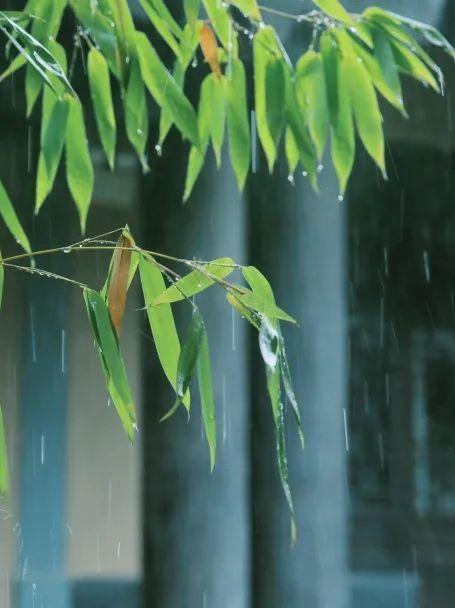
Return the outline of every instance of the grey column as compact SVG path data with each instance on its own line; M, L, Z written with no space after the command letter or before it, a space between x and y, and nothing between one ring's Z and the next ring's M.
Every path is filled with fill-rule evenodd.
M147 359L145 414L145 504L145 606L161 608L246 608L249 604L249 518L248 371L246 367L245 322L233 315L223 293L215 287L196 299L206 319L212 358L212 371L217 412L218 446L217 464L214 473L210 474L208 451L203 432L196 386L193 390L191 419L188 424L184 410L168 421L159 425L158 419L172 403L174 396L162 379L162 373L151 359L155 356L152 341L146 341L144 355ZM179 153L173 148L166 157L168 147L161 162L154 169L155 181L149 194L150 208L147 237L149 247L164 249L174 255L207 259L230 256L241 262L245 262L245 206L238 193L226 158L219 173L209 162L191 200L184 208L181 204L182 164ZM190 311L186 303L175 305L181 336L185 333Z
M321 175L319 196L315 195L300 175L294 188L287 182L285 170L282 166L277 175L264 186L258 176L251 213L252 239L255 263L267 272L276 292L278 303L297 318L300 328L286 328L290 361L298 397L302 406L306 437L306 450L301 452L291 415L287 415L290 479L296 506L299 540L294 549L290 548L289 517L278 479L270 407L259 384L253 400L254 421L253 440L253 478L255 526L254 543L254 606L258 608L348 608L347 547L346 460L349 436L345 434L344 420L347 415L347 346L345 202L339 203L336 181L327 168ZM263 374L257 382L263 383Z

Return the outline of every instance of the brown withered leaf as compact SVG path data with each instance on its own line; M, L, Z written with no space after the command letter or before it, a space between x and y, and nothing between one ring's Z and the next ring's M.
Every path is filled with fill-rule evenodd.
M209 25L203 24L200 30L199 39L202 52L206 61L209 65L213 73L219 78L222 76L218 55L218 46L216 37L213 31Z
M132 242L124 232L119 238L117 242L117 248L113 254L111 271L109 279L108 298L108 306L111 320L118 336L119 337L126 304L126 299L128 287L128 282L131 264L131 250Z

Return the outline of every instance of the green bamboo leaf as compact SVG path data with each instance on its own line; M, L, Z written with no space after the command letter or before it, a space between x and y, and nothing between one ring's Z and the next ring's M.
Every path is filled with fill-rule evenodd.
M109 164L110 168L114 169L115 159L116 135L116 123L113 105L111 87L108 64L100 51L93 47L88 54L88 75L91 95L99 136Z
M346 58L337 58L337 77L333 84L336 88L336 92L338 101L332 124L332 158L334 167L338 177L340 188L340 196L343 196L354 164L356 147L352 104L348 87L348 72L350 65Z
M190 24L195 22L199 15L201 0L184 0L184 8L185 16L187 20Z
M399 15L389 11L388 14L390 18L400 23L408 26L422 35L431 44L441 48L453 58L455 59L455 50L451 43L434 27L416 20Z
M280 370L279 365L270 366L268 357L265 361L267 380L267 386L272 408L275 430L278 467L281 484L287 501L291 519L291 544L295 543L297 536L297 530L295 520L293 501L291 493L289 481L284 426L284 408L281 395ZM265 317L261 326L260 335L270 330L275 329Z
M289 178L291 182L299 162L299 152L296 141L291 129L287 126L285 133L285 150L288 166L289 174Z
M234 271L236 267L235 262L230 258L220 258L206 264L201 264L193 263L199 267L181 278L168 288L155 299L152 304L155 306L176 302L193 296L203 291L215 283L217 279L223 279Z
M163 0L146 0L145 3L149 5L161 18L165 22L169 28L173 35L180 39L182 35L182 30L171 14Z
M9 479L8 460L7 449L6 436L3 415L1 405L0 407L0 495L7 495L9 492Z
M31 116L37 100L42 90L45 81L40 73L29 63L28 63L26 68L25 83L26 111L27 119ZM50 85L49 80L48 83Z
M16 241L27 253L31 253L31 248L30 243L17 216L10 199L1 181L0 182L0 215L5 223L9 231Z
M142 287L149 322L157 351L158 357L164 372L174 390L177 391L177 374L178 364L181 348L170 304L156 307L151 304L167 289L161 272L152 258L146 258L141 255L139 261L139 268ZM190 396L189 391L184 400L184 403L189 412L190 404Z
M162 38L178 58L180 57L180 49L179 42L175 37L171 29L166 20L162 18L156 10L152 6L151 2L148 0L140 0L141 5L153 25Z
M329 112L327 102L326 82L323 62L321 54L309 49L299 60L296 67L296 89L298 102L304 109L308 117L308 126L318 154L318 158L321 159L324 151L329 131Z
M175 124L182 134L186 138L197 147L199 144L197 118L194 109L172 76L162 63L145 34L137 32L136 37L137 48L140 64L142 76L144 83L155 100L161 108L166 108L169 112Z
M171 114L166 108L162 108L160 116L159 131L158 150L160 150L170 130L173 125L173 119ZM181 62L177 60L174 67L172 75L176 83L182 91L183 90L185 75Z
M121 79L123 84L126 84L128 69L131 59L134 54L135 41L134 39L135 29L134 22L128 4L128 0L105 0L106 6L106 12L109 11L109 16L114 24L114 29L116 36L120 57Z
M289 129L299 153L300 160L308 176L313 187L317 190L317 164L316 151L308 129L306 118L298 104L293 76L290 69L286 69L285 74L286 102L286 116Z
M255 105L256 115L257 131L268 162L269 172L272 172L276 159L276 149L275 142L268 123L267 106L267 66L269 62L281 57L281 51L277 48L277 44L275 31L271 27L267 26L258 30L254 38L253 46L254 74Z
M36 192L35 213L38 213L45 200L52 189L56 176L63 150L67 125L69 105L69 98L61 99L56 98L51 111L49 118L45 123L46 124L41 145L41 151L38 164L36 187Z
M270 134L274 142L275 147L278 148L285 124L285 66L283 58L269 60L266 65L265 81L266 95L266 110L267 122Z
M242 191L249 171L251 160L251 143L249 126L248 109L245 69L240 59L233 59L231 62L231 67L226 86L227 104L227 124L231 162L237 179L239 190Z
M219 168L221 164L221 153L225 134L226 112L226 83L224 77L218 78L211 74L213 80L212 89L212 114L210 124L211 138L216 160L217 166Z
M302 449L305 447L305 440L302 421L298 403L293 388L291 374L285 347L284 340L280 333L279 359L279 363L281 375L281 380L292 411L296 422L299 437Z
M374 54L388 89L392 92L392 100L396 101L395 105L402 111L404 111L404 105L401 84L395 59L392 47L386 35L380 29L375 29L373 33L374 49ZM378 80L377 76L373 73L368 64L366 64L378 89L382 92L380 86L377 85Z
M226 6L218 0L202 0L205 9L209 17L212 26L215 32L225 49L229 50L230 46L234 41L234 34L230 16Z
M84 288L84 297L94 336L99 352L106 378L106 384L124 428L130 440L133 440L136 427L136 418L135 409L125 367L120 351L116 335L111 321L106 303L99 293L88 288Z
M9 65L0 75L0 82L1 82L16 72L23 67L27 65L27 60L24 55L20 54L16 55Z
M197 362L198 375L198 379L201 402L202 415L204 423L205 433L209 447L211 468L211 472L214 469L216 457L216 433L215 406L213 393L212 380L209 345L206 333L204 333L202 339Z
M367 151L381 170L384 176L386 175L384 152L384 135L382 125L382 118L378 104L374 86L371 77L363 63L351 57L344 58L345 64L345 74L356 125L361 140Z
M430 70L421 59L414 54L407 46L391 39L390 41L397 66L400 71L411 76L425 85L428 85L437 92L441 92L441 88Z
M0 250L0 310L1 308L3 296L4 278L4 268L2 262L1 264L2 259L1 252Z
M128 85L124 101L126 130L128 138L135 150L141 162L144 173L149 170L145 153L149 129L148 112L145 88L142 79L139 65L136 59L133 59L131 67Z
M275 299L273 291L271 286L269 282L266 278L258 269L253 266L242 267L242 273L244 277L248 284L254 292L267 301L267 300L275 304Z
M230 3L238 8L247 17L249 17L257 21L261 21L261 16L257 1L258 0L231 0Z
M176 388L177 398L175 404L161 420L164 421L173 415L178 408L187 393L191 381L196 368L201 347L206 334L205 326L201 315L197 309L195 309L186 335L185 341L182 346L178 362Z
M238 298L236 294L231 293L227 293L226 298L229 304L244 318L254 327L259 331L260 325L260 316L254 312L253 312L243 304L241 302Z
M206 76L201 86L198 113L198 123L199 147L192 146L189 154L183 201L186 202L189 198L199 175L203 167L210 137L213 107L213 95L214 79L213 74Z
M254 292L239 286L235 286L235 292L233 288L230 293L242 304L246 307L264 315L271 319L276 320L274 319L282 320L293 323L297 323L294 319L284 311L278 307L271 301Z
M94 179L94 172L87 139L82 105L77 99L68 99L69 109L65 142L66 160L66 177L69 189L77 207L81 226L82 233L85 233L86 221L93 193Z
M350 25L354 25L355 21L353 17L346 10L342 5L339 0L313 0L314 4L327 14L336 19L342 22Z

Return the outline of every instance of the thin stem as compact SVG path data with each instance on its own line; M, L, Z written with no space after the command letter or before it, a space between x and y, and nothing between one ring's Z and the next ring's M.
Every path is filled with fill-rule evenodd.
M43 276L54 279L64 281L77 286L84 289L84 288L88 287L86 284L79 282L61 275L56 274L45 270L30 267L7 263L3 260L1 260L0 263L2 266L16 269L31 274L35 274L39 276Z
M290 13L269 7L260 5L258 7L260 11L276 16L280 17L285 18L299 22L305 21L308 22L313 22L313 18L309 15L301 14L298 15Z

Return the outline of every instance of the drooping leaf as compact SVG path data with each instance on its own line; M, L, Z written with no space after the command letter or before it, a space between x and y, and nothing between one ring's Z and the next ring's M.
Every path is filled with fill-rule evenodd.
M223 279L229 275L236 267L235 262L230 258L219 258L207 264L198 264L198 268L192 271L168 288L153 301L153 305L156 306L167 303L171 303L183 300L203 291L215 283L215 279Z
M431 44L435 46L440 47L452 57L455 59L455 50L451 43L434 27L416 20L405 17L392 12L388 11L389 16L393 19L402 24L408 25L408 26L422 35Z
M227 126L231 161L237 180L239 190L242 191L249 171L251 160L251 144L248 113L248 108L245 70L242 62L238 58L231 61L231 67L226 86L227 110Z
M186 395L195 371L202 343L206 335L205 326L201 315L198 309L195 309L187 332L185 340L182 346L178 362L176 388L177 398L175 404L161 420L166 420L174 413Z
M125 309L128 286L131 267L131 247L132 243L126 234L122 234L117 241L117 247L114 251L112 258L112 265L109 277L109 282L107 298L110 317L117 335L119 337Z
M229 304L244 318L254 327L258 330L260 329L260 317L257 313L253 312L242 303L237 296L237 294L231 293L227 293L226 298Z
M401 84L392 47L386 35L381 30L377 29L373 31L374 50L374 54L387 87L392 92L391 96L384 95L390 100L390 96L392 101L401 111L405 113L403 99ZM374 83L381 92L380 80L376 74L371 70L371 62L367 67L372 75Z
M16 55L9 65L0 75L0 83L23 67L27 65L27 60L24 55L20 54Z
M218 37L225 49L229 49L229 45L233 43L233 30L230 17L226 6L218 0L202 0L205 9L209 17L211 23Z
M145 34L138 32L136 36L137 49L138 53L142 77L146 86L160 107L168 110L175 124L182 134L186 138L197 147L199 144L197 120L196 114L192 106L172 76L165 67L156 53Z
M313 0L314 4L327 14L336 19L342 22L353 26L355 22L353 17L348 13L339 0Z
M272 172L276 159L276 148L274 139L269 126L267 112L267 66L270 61L281 58L281 52L277 49L276 34L272 27L267 26L259 29L254 38L253 46L254 72L255 76L254 81L255 105L257 129L258 135L268 162L269 172Z
M261 16L258 5L257 0L231 0L231 4L235 6L241 10L246 16L258 21L261 21Z
M36 186L36 194L35 213L38 213L41 207L48 195L51 191L56 177L62 154L65 141L66 132L69 109L69 98L55 100L49 118L45 123L38 166Z
M108 302L108 295L111 283L115 259L118 254L119 248L124 246L129 248L131 256L127 284L127 289L129 289L134 278L139 264L140 253L136 248L135 242L127 225L123 230L121 235L118 240L110 261L108 273L106 280L100 292L101 296Z
M9 478L8 461L7 448L5 428L4 423L2 409L0 405L0 495L7 495L9 492Z
M105 0L109 11L109 15L114 25L114 29L116 36L120 58L120 75L122 84L126 85L128 71L128 67L134 54L134 49L135 43L134 38L135 28L133 19L128 4L128 0Z
M156 307L151 304L167 289L161 272L153 259L146 258L141 255L139 261L139 267L142 287L149 323L153 336L159 360L165 374L173 388L177 393L177 369L181 348L171 308L168 304ZM190 405L190 397L189 392L184 399L184 403L189 411Z
M235 290L231 289L231 294L235 296L241 304L248 308L258 312L266 316L271 319L277 319L295 323L294 319L284 311L278 307L271 301L252 291L235 285Z
M209 446L210 456L211 472L214 469L216 457L216 433L215 406L213 392L209 345L206 332L204 333L202 339L197 362L198 378L199 387L201 402L202 414L206 438Z
M384 176L386 175L384 151L384 135L382 125L382 118L378 104L376 94L372 80L365 66L360 62L350 57L343 59L345 67L344 73L346 78L355 121L360 138L365 148L381 170Z
M142 79L139 64L135 58L132 63L127 89L124 101L126 130L129 140L133 146L141 162L144 173L149 170L145 154L145 150L147 142L149 127L148 112L145 89Z
M286 449L286 444L284 428L284 410L281 393L280 376L280 370L279 365L271 366L265 360L267 380L267 386L271 404L275 428L278 468L282 487L287 501L291 519L291 544L295 543L297 535L293 503L288 476L288 469ZM261 331L267 331L267 328L263 330L263 325L261 325ZM269 323L269 327L273 326ZM264 319L263 323L267 322Z
M428 85L439 93L441 88L430 70L421 59L414 54L407 46L398 42L391 40L392 49L398 69L404 73L409 75L423 83L425 86Z
M307 126L304 115L298 105L294 81L290 70L286 68L285 73L286 101L286 114L288 126L298 151L300 160L306 172L313 187L317 189L317 164L316 151Z
M265 315L262 318L259 333L259 346L262 358L264 361L268 369L273 373L277 367L279 359L280 336L277 327L276 320L273 324Z
M279 358L279 363L282 383L288 400L292 410L297 425L297 429L302 449L304 449L305 444L305 440L302 421L298 404L292 384L291 374L285 347L284 340L280 333Z
M183 202L188 200L194 187L196 181L203 167L211 131L212 114L213 108L213 95L214 77L211 73L204 80L201 86L198 114L199 147L192 146L189 154Z
M30 243L25 233L19 220L9 197L1 181L0 182L0 215L5 223L9 231L16 241L27 253L31 253L31 248Z
M217 40L212 28L207 24L203 24L199 32L200 44L203 55L205 60L208 64L213 73L217 78L221 78L221 69L219 61Z
M191 24L194 23L197 19L199 15L201 0L184 0L184 8L185 16L190 25Z
M94 182L94 172L87 139L82 105L79 100L73 99L68 99L69 108L66 132L65 146L66 156L66 176L68 187L75 202L78 210L82 233L85 233L86 221L92 197Z
M327 98L326 81L323 62L321 54L309 49L300 59L297 64L296 71L296 83L297 99L306 112L308 117L308 126L318 154L320 160L323 154L329 131L329 112L327 102Z
M148 0L140 0L141 5L155 28L162 38L178 58L180 57L180 48L178 39L176 39L169 23L164 19L160 15L153 7L151 2Z
M291 182L299 162L299 152L295 138L290 128L287 126L285 133L285 151L288 165L289 173L290 178Z
M148 4L161 18L167 25L172 33L179 39L181 38L182 34L182 30L170 12L167 7L167 3L163 0L145 0L144 3Z
M88 54L88 73L91 95L99 136L111 170L114 168L115 160L116 134L116 123L113 105L110 78L108 65L102 53L93 47Z
M278 148L285 124L285 67L283 58L269 60L266 65L265 81L266 89L266 108L267 122L270 134L274 142L275 147Z
M224 141L226 118L226 82L224 76L220 79L214 77L212 85L212 107L210 127L211 138L216 160L217 166L219 168L221 164L221 154Z
M133 441L136 424L136 417L134 404L122 356L106 303L99 293L88 288L84 288L84 296L95 339L99 352L106 378L106 384L124 428L130 440Z

